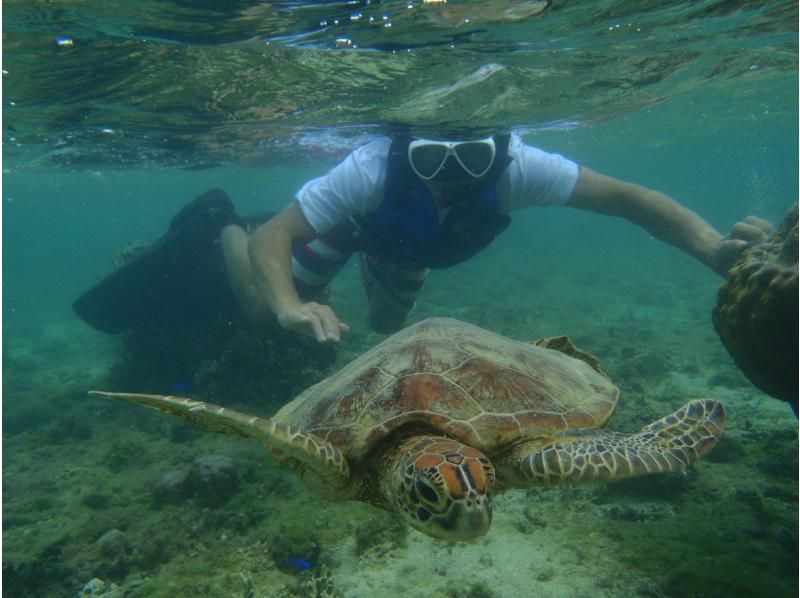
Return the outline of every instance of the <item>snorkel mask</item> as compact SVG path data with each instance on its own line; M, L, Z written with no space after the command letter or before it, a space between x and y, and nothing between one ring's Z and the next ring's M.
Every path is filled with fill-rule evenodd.
M438 141L426 139L415 139L408 145L408 161L415 174L425 181L431 181L448 183L473 181L482 177L489 171L495 161L496 151L495 141L491 136L486 139L456 142L448 141Z

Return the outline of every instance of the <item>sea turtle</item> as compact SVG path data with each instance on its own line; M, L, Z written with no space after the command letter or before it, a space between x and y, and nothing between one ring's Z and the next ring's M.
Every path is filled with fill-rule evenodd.
M195 423L211 431L257 438L278 461L292 465L303 477L317 482L325 496L363 501L399 514L409 525L434 537L467 541L487 533L491 519L490 495L506 489L614 479L649 473L679 471L711 450L726 424L724 407L716 400L694 400L673 413L631 434L595 430L604 425L616 406L619 391L599 369L596 359L576 349L566 337L541 340L538 345L512 340L467 323L447 318L433 318L417 323L393 335L328 378L307 389L270 419L249 415L220 406L179 397L101 392L91 393L137 403Z

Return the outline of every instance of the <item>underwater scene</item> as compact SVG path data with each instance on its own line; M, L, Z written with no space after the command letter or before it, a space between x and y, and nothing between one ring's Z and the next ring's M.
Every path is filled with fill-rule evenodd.
M3 5L2 591L9 597L579 597L792 597L798 594L798 48L798 3L725 0L691 2L519 0L188 1L6 0ZM318 230L292 199L331 191L323 177L355 151L378 170L363 169L363 185L383 185L374 212L353 210L351 240ZM572 197L504 212L505 180L537 150L572 176ZM251 268L283 267L287 279L250 277L266 310L251 314L232 273L237 255ZM402 228L409 213L423 221L421 204L436 206L436 244ZM663 221L625 209L624 197L609 188L664 206ZM280 285L286 283L310 311L281 310ZM449 188L463 189L466 199L450 205ZM690 243L672 223L699 231ZM712 238L713 257L697 243Z

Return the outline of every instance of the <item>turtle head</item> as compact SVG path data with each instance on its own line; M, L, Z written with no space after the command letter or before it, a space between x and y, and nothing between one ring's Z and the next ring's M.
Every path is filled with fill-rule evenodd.
M437 538L456 540L469 540L482 536L488 531L491 521L491 506L489 492L494 481L494 469L486 454L454 440L429 436L418 436L407 440L401 445L388 472L385 489L388 500L407 523L422 532Z

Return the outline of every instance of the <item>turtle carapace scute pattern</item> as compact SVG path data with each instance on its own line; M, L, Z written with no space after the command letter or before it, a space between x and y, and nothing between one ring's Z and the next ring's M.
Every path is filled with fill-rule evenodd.
M98 392L91 393L144 405L192 422L211 431L257 438L275 458L311 482L327 497L363 501L398 514L409 525L433 537L457 540L471 540L488 532L492 515L491 496L509 488L547 487L559 484L610 480L652 473L680 471L713 448L725 427L725 411L720 403L711 399L693 400L671 414L630 434L602 430L617 405L619 390L600 370L597 359L579 350L566 338L547 339L539 345L513 340L452 318L431 318L401 330L318 384L308 388L269 419L190 399L170 396Z

